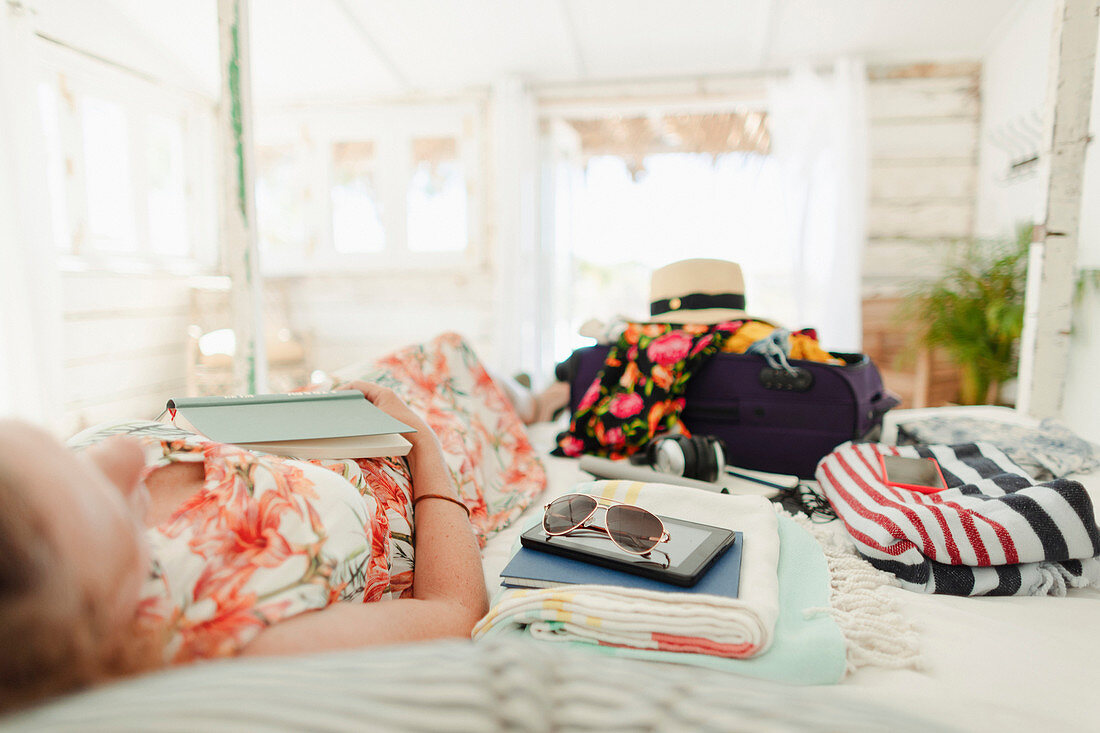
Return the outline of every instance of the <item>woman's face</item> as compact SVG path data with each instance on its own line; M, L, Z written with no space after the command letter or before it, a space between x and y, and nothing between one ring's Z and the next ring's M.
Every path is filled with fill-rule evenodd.
M87 598L120 625L132 622L148 566L148 551L141 522L146 491L139 479L144 462L140 443L130 438L112 438L77 455L43 431L27 423L8 420L0 422L0 462L12 472L12 482L21 491L68 567L57 570L69 573L82 584Z

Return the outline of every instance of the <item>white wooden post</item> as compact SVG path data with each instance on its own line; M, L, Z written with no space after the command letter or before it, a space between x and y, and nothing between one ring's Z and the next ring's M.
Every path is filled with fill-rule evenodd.
M219 111L219 127L222 192L220 251L222 267L231 280L231 304L236 345L234 360L235 388L240 393L258 393L266 390L266 366L262 303L262 282L260 277L254 184L254 148L252 121L248 0L218 0L219 42L222 78Z
M64 388L62 377L62 290L49 223L48 189L43 165L44 155L35 84L35 42L32 12L22 1L0 0L0 415L16 415L55 428L61 426Z
M522 79L512 77L498 81L492 88L491 140L493 147L493 174L494 268L497 274L496 302L495 365L505 374L532 370L544 361L537 337L537 301L540 290L538 267L536 218L538 214L537 203L538 132L533 99Z
M1098 0L1062 0L1056 20L1051 53L1051 75L1048 87L1047 118L1044 140L1049 146L1046 157L1049 161L1045 221L1037 230L1030 250L1024 330L1021 341L1020 390L1019 410L1036 417L1058 417L1062 412L1069 354L1082 191L1097 41Z

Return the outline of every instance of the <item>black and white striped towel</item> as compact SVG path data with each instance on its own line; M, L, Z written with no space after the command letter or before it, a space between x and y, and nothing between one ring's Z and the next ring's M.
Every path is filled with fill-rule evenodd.
M842 521L860 553L874 566L895 575L906 589L955 595L1064 595L1067 587L1100 586L1100 538L1090 497L1080 483L1063 478L1035 485L1004 453L986 442L948 446L944 445L895 447L877 444L845 444L819 462L816 475L823 492ZM949 489L928 495L885 485L879 454L932 457L938 459Z

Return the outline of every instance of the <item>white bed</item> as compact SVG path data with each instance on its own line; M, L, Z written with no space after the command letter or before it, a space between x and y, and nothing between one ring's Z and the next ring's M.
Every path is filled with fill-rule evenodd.
M863 701L875 701L968 730L1031 730L1039 727L1072 730L1100 730L1100 695L1095 691L1100 678L1100 633L1092 626L1100 626L1100 590L1072 590L1066 598L1040 597L970 598L922 594L887 586L884 590L896 603L898 611L912 622L921 640L920 670L860 669L840 685L821 688L808 694ZM898 422L931 414L981 416L1028 425L1035 423L1007 408L971 407L889 412L882 439L893 442ZM542 509L538 501L519 522L492 539L483 559L488 587L499 587L498 578L526 516ZM547 457L548 494L562 493L577 482L593 479L579 470L576 460ZM1100 472L1071 476L1085 485L1095 505L1100 504ZM550 445L559 425L534 425L529 433L536 445ZM844 532L839 522L832 522L835 532Z
M391 730L696 730L1034 730L1100 730L1100 696L1095 691L1100 645L1100 591L1072 590L1067 598L965 598L919 594L888 586L882 589L917 632L922 650L918 669L862 668L835 686L791 687L704 669L610 658L552 644L511 640L480 643L446 642L314 656L303 659L230 660L159 673L47 705L27 715L0 721L0 730ZM490 540L484 556L486 582L494 589L523 523L542 509L541 496L516 523ZM547 457L548 496L569 491L575 483L592 478L579 471L576 461ZM530 434L537 446L547 447L560 425L535 425ZM1080 477L1095 502L1100 498L1100 473ZM885 429L889 437L898 421L918 413L893 412ZM996 417L1022 420L1013 413L997 412ZM967 414L982 414L982 408L965 408Z

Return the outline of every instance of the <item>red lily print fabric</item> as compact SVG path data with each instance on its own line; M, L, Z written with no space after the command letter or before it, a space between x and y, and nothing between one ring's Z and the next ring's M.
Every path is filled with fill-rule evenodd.
M153 565L142 596L141 614L148 625L166 630L168 660L175 662L235 655L267 626L303 612L325 608L336 601L371 602L400 596L411 587L413 568L411 517L411 482L404 462L398 459L299 461L254 452L192 436L167 441L145 434L147 472L175 462L202 462L205 476L202 488L178 507L167 521L147 531Z
M482 547L488 538L510 524L546 486L547 477L539 456L530 442L524 425L501 388L495 383L472 349L459 334L447 332L426 343L404 348L363 367L348 367L337 372L342 380L359 379L378 383L390 388L424 419L440 439L445 458L463 500L471 511L471 519Z
M568 430L558 436L556 454L575 457L585 453L617 459L629 456L645 446L654 435L673 430L687 432L679 418L685 404L683 396L689 381L700 365L716 353L743 325L744 321L730 321L715 325L630 324L608 354L604 367L585 393L572 419Z

